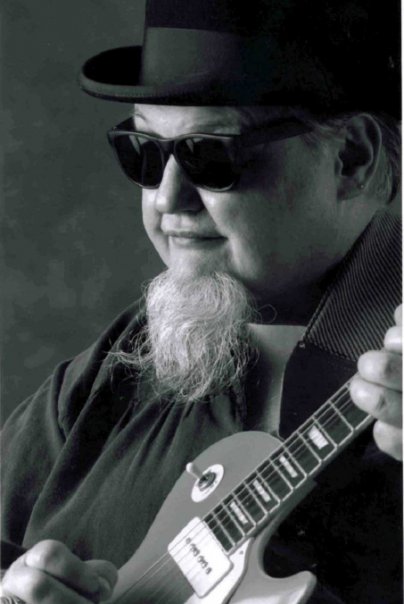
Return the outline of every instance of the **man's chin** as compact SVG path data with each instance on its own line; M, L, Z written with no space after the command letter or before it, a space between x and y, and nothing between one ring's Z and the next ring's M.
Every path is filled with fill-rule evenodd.
M181 281L185 280L186 281L193 279L199 279L197 278L212 276L219 272L227 274L217 263L211 262L197 258L187 257L189 258L178 258L171 261L170 260L169 271L173 277Z
M247 342L247 325L253 315L247 291L226 273L218 272L214 266L205 264L187 263L175 266L155 278L150 284L146 296L147 328L128 359L143 375L154 376L154 388L156 395L173 397L177 402L191 402L202 399L214 393L226 391L237 383L244 371L249 353Z

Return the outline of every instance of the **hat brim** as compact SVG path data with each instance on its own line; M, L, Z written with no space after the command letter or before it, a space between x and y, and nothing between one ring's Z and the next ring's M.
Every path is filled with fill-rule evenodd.
M86 93L95 97L116 102L188 106L209 106L286 105L307 107L315 113L324 114L350 110L373 110L386 112L399 118L401 113L401 100L399 79L393 74L385 74L385 81L380 83L379 89L391 91L389 95L376 93L352 80L349 86L345 86L349 91L349 95L319 76L306 77L303 69L296 70L295 77L289 77L285 80L273 81L271 86L266 82L256 78L252 79L247 75L238 71L231 74L212 75L212 71L198 71L183 77L177 77L174 82L141 85L142 45L116 48L105 51L89 59L84 65L79 76L79 84ZM284 71L288 77L288 69Z
M177 104L189 104L193 102L199 105L223 102L235 102L237 97L231 90L234 86L229 86L222 82L220 91L208 72L188 77L170 84L143 85L139 83L140 77L142 49L141 45L111 49L103 52L90 59L85 63L79 76L79 82L82 89L89 94L98 98L120 102L136 103ZM237 92L240 92L240 84L237 84Z
M270 92L262 86L262 82L251 80L248 76L239 73L229 76L222 74L219 78L208 71L189 75L183 78L177 78L175 82L150 85L141 85L140 79L142 56L142 46L130 46L107 50L89 59L84 65L79 76L79 84L86 93L95 97L116 102L179 105L209 105L224 106L294 104L305 104L313 107L318 99L318 92L311 94L301 90L282 88ZM324 97L321 104L324 108Z

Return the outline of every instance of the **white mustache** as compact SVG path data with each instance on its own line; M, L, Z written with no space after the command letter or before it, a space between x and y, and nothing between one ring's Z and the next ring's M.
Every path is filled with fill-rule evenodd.
M197 230L173 229L162 229L164 234L167 236L176 237L186 238L205 239L214 239L223 238L222 236L216 233L209 232Z

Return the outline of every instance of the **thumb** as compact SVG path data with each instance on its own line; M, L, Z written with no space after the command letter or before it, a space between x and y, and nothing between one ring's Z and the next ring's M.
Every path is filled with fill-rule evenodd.
M103 560L89 560L84 563L88 566L98 575L100 587L98 596L100 601L108 599L111 595L118 578L118 572L115 566L111 562Z

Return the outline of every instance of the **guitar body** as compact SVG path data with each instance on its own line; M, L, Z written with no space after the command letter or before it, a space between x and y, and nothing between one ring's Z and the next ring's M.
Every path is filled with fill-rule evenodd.
M206 604L219 604L227 602L234 604L301 604L307 601L315 586L315 578L310 572L303 572L286 579L274 579L265 574L262 568L262 557L265 546L278 525L307 493L313 488L315 482L308 480L304 487L292 496L279 514L275 512L270 522L255 531L234 551L227 555L223 549L210 557L209 564L217 558L218 569L212 570L222 575L213 585L203 586L203 575L200 589L195 590L178 566L184 557L188 556L184 540L190 533L193 521L197 521L197 527L202 526L198 520L203 518L242 481L243 477L253 471L261 461L279 447L279 441L264 432L241 432L220 441L207 449L195 460L195 464L202 472L213 466L221 466L222 474L220 480L203 494L201 501L194 501L193 493L197 490L197 479L184 471L163 505L141 546L119 571L119 579L109 604L195 604L199 602ZM206 560L201 556L208 551L202 545L195 555L207 567ZM175 560L168 551L170 546L174 552L185 550L186 554ZM174 544L181 538L180 549ZM197 565L197 573L204 574ZM180 537L181 530L186 537ZM136 513L129 509L127 513Z

